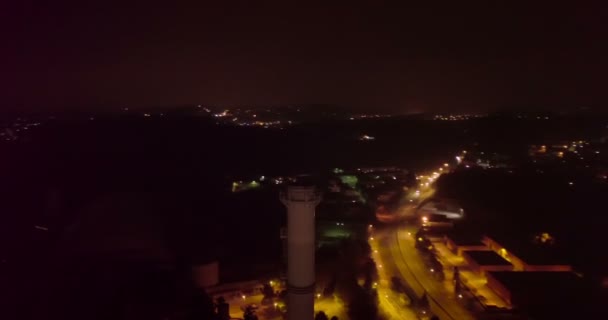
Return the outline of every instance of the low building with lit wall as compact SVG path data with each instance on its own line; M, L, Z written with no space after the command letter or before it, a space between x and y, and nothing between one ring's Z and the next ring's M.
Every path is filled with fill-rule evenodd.
M464 260L468 263L470 270L481 274L485 274L490 271L513 271L513 265L495 252L493 251L483 250L485 251L464 251L462 254Z
M503 239L497 241L495 237L483 236L482 242L495 252L511 263L514 267L514 271L539 271L564 272L573 270L571 265L565 262L562 258L557 255L555 251L548 248L542 248L531 243L527 243L523 241L515 240L510 241Z
M478 251L491 250L490 248L481 241L481 236L476 234L464 233L457 233L453 232L445 235L444 237L444 241L446 245L451 251L459 256L462 256L462 252L470 250Z
M491 271L486 273L487 281L487 286L513 307L522 309L537 308L549 308L553 309L562 304L569 304L574 300L585 290L582 279L572 272L515 272L503 271L495 272Z

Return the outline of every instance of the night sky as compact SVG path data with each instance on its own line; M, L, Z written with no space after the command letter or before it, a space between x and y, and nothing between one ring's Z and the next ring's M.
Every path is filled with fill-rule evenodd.
M606 86L608 46L607 10L578 1L562 6L557 1L531 6L532 0L516 6L513 1L485 1L483 6L464 6L462 1L425 8L410 6L393 7L374 1L366 6L354 1L323 6L299 5L254 5L257 1L216 1L210 6L207 0L181 7L168 0L163 6L145 2L135 5L102 2L98 5L50 2L35 6L10 0L0 4L0 26L6 34L0 48L3 52L0 93L2 110L55 110L67 108L86 110L117 110L122 107L165 106L200 103L228 107L240 105L333 104L347 107L386 110L404 113L426 111L488 111L512 107L604 107L608 101Z

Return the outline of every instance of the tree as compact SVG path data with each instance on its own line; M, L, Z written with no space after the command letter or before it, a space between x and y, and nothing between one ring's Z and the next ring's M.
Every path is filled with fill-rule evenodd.
M328 316L326 315L324 311L319 311L315 316L314 320L329 320Z
M420 298L419 303L419 307L422 308L428 309L430 305L427 294L427 292L424 292L422 297Z
M274 291L272 287L268 284L264 284L262 292L263 292L264 298L273 298L274 296Z
M249 307L246 307L243 318L245 320L258 320L258 318L252 306L247 306Z
M336 316L332 316L330 320L338 320L338 317Z
M188 319L213 319L215 316L215 306L210 296L203 290L198 289L194 289L192 294L190 307Z

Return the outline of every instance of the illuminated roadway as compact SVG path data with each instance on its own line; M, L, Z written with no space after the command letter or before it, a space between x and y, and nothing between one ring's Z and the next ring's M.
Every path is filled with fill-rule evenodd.
M372 248L379 275L378 292L381 310L392 319L419 319L413 309L408 307L399 294L391 289L391 277L401 278L411 289L417 298L421 298L426 292L429 303L430 311L442 320L471 320L476 319L459 302L452 292L449 292L442 282L435 279L416 248L414 236L416 230L415 226L409 226L402 229L396 225L380 228L373 228L369 242ZM412 190L405 198L406 202L399 210L397 219L408 219L416 217L416 206L434 195L433 183L441 174L449 171L449 164L445 163L442 167L427 176L421 176L417 177L420 186L419 190ZM463 150L462 155L467 153Z
M461 306L452 293L448 292L441 282L433 278L424 262L414 246L414 241L413 236L407 234L408 230L399 230L395 227L389 227L383 230L375 230L374 235L374 255L378 264L379 272L384 274L385 281L388 281L390 286L390 277L395 276L402 278L406 282L419 298L426 292L429 301L431 312L443 320L447 319L462 320L474 319L474 317ZM394 291L388 289L391 293Z
M391 277L395 275L396 268L390 256L385 255L386 251L382 249L384 241L376 238L376 229L369 231L370 236L369 243L372 249L374 260L378 269L378 275L379 279L377 285L377 289L380 309L382 313L392 319L414 320L418 318L413 310L407 306L407 301L402 294L397 293L391 289Z

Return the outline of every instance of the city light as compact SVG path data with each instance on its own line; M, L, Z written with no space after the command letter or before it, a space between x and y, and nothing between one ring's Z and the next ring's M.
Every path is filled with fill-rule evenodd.
M448 163L444 163L443 166L445 167L449 167L449 164Z

